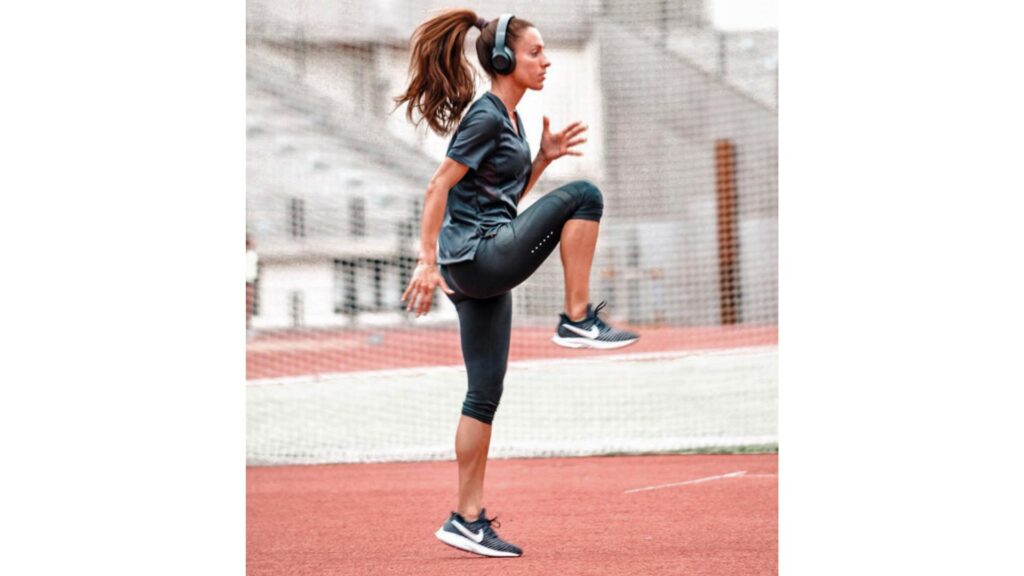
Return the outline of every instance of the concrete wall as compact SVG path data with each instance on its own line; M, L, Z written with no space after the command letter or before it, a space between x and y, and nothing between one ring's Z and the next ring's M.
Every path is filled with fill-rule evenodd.
M678 293L670 298L678 306L668 313L668 320L688 324L717 324L720 310L715 172L715 141L726 138L736 146L737 209L743 320L774 321L777 304L777 230L766 222L777 219L777 113L689 61L664 51L646 32L604 21L597 29L601 44L602 84L606 100L617 104L605 110L606 150L609 160L607 186L615 191L606 195L606 209L624 222L618 223L626 247L634 236L647 260L653 258ZM620 254L607 254L614 267L625 268L624 276L650 273L650 267L638 269ZM672 226L659 225L657 233L639 232L646 224L672 221ZM632 310L631 314L647 320L655 316L652 310ZM628 286L620 286L618 292L629 292ZM647 307L648 299L634 299Z
M490 19L498 18L502 13L509 12L532 22L545 34L564 42L576 42L589 35L591 23L601 9L602 0L585 0L574 2L552 2L540 0L465 0L455 3L443 0L379 0L373 3L361 0L247 0L247 29L249 35L265 38L288 38L316 42L327 41L349 43L368 42L403 43L407 41L416 27L438 10L455 7L473 10L480 16Z
M765 105L778 110L778 35L776 30L750 31L720 31L709 28L681 27L668 30L665 41L669 50L689 60L705 71L713 74ZM661 37L652 31L651 37Z

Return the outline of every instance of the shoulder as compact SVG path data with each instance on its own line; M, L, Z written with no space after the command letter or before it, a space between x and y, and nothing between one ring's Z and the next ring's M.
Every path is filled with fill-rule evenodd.
M460 123L460 130L466 127L483 128L500 129L502 120L500 113L487 96L481 96L472 104Z

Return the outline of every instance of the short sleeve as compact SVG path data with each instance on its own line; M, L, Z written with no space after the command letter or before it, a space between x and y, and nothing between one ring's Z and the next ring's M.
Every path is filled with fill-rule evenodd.
M447 156L476 171L484 159L495 150L502 126L501 121L485 108L481 107L470 111L460 124L447 153Z

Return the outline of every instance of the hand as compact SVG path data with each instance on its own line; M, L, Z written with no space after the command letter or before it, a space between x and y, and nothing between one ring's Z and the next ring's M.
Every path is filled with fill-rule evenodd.
M446 284L436 264L430 264L422 261L417 264L411 280L402 297L402 301L407 303L407 311L411 311L416 305L416 316L425 315L429 312L435 288L440 286L446 294L455 294Z
M548 117L543 116L543 131L541 141L540 150L546 160L550 162L564 155L582 156L582 151L572 150L573 147L586 142L586 138L576 137L589 128L580 121L574 122L561 131L553 134L549 131L550 121Z

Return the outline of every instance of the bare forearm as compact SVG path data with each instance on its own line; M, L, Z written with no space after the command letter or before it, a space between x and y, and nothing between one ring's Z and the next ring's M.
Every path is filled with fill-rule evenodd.
M527 195L541 175L551 162L546 160L543 152L539 152L533 162L530 178L525 190L521 196L520 200Z
M419 261L432 265L436 263L436 256L437 240L444 217L447 199L447 190L442 190L432 184L427 189L424 200L421 222L421 233Z

